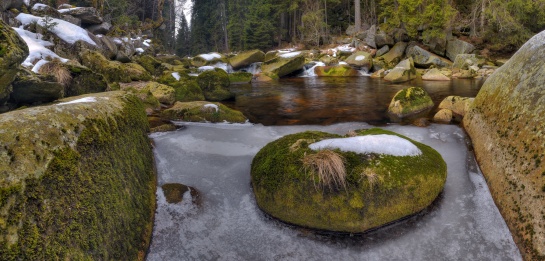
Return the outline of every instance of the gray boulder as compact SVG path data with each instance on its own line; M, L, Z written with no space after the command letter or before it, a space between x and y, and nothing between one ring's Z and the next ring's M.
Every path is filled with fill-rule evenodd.
M55 18L61 18L61 14L54 8L47 5L43 5L42 4L38 5L35 5L31 8L30 9L31 14L37 16L47 16L45 15Z
M3 11L13 8L20 9L24 2L23 0L2 0L2 2L0 2L0 11L4 12Z
M29 53L28 47L22 38L10 27L0 19L0 105L3 105L6 101L11 91L11 84L15 78L19 65L25 60Z
M376 56L378 57L383 55L387 53L390 49L388 45L384 45L383 47L378 50L377 49Z
M471 44L467 42L458 39L448 40L446 51L446 55L451 61L455 60L457 55L462 54L468 54L474 51L475 47Z
M103 37L99 37L101 45L102 45L102 51L103 55L109 59L115 59L118 52L118 47L116 44L110 37L106 36L101 36Z
M62 15L61 19L68 22L78 26L81 26L81 19L74 17L70 15Z
M402 61L393 68L384 78L384 80L394 83L399 83L409 81L416 78L416 69L413 62L412 58L408 58L408 59Z
M372 67L373 63L373 55L370 53L362 51L358 51L347 57L345 61L348 64L355 67L361 68L365 68L369 69Z
M375 40L377 30L375 25L372 25L367 32L366 36L364 40L368 46L372 47L372 48L376 49L377 47Z
M375 41L377 49L378 48L385 46L393 46L395 43L393 37L386 33L382 31L378 31L375 36Z
M37 104L50 102L62 98L64 95L64 87L59 83L56 80L53 76L45 75L38 75L26 70L21 70L16 79L12 84L13 88L13 91L10 96L10 102L21 105L22 104Z
M452 65L452 69L455 70L466 70L470 69L471 66L478 66L484 63L484 59L480 59L474 54L460 54L456 56L456 57L453 64Z
M103 22L103 23L95 25L90 26L86 28L88 31L96 35L96 34L100 34L104 35L108 33L111 30L112 24L108 22Z
M60 12L65 15L70 15L79 19L81 19L82 24L93 25L100 24L104 22L98 11L93 7L76 7L78 8L62 9L61 8Z
M418 46L412 46L406 49L406 55L412 57L414 62L416 66L424 68L428 68L432 65L439 68L448 67L452 66L452 62L446 59L440 57L430 52L425 50Z

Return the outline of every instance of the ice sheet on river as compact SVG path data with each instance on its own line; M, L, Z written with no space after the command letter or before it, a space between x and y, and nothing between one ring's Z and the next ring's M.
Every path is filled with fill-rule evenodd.
M167 204L160 189L158 191L158 206L153 240L147 260L496 260L522 260L505 223L493 202L485 182L472 157L465 148L465 134L459 127L448 125L432 125L429 129L396 125L384 127L431 146L441 153L448 165L448 176L444 192L435 207L426 214L412 218L405 222L358 237L332 238L315 235L304 230L291 228L266 218L257 207L250 186L250 165L253 157L261 147L269 142L287 134L308 130L320 130L344 135L350 130L372 127L363 123L346 123L326 127L315 126L264 127L259 125L191 124L181 131L153 135L159 175L159 185L176 181L197 188L202 196L202 206L196 207L189 203Z

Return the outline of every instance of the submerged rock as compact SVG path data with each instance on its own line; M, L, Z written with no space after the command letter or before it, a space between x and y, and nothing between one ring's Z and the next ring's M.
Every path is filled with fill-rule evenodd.
M253 74L248 72L236 72L229 74L229 78L230 84L231 84L250 83L253 77Z
M356 131L354 139L366 139L363 143L367 146L376 139L395 140L395 144L408 146L413 154L397 154L393 152L376 152L372 147L367 151L354 152L343 149L323 148L319 150L310 149L328 139L343 137L334 134L312 131L288 135L270 143L261 149L253 159L251 171L252 184L258 206L266 213L287 223L315 229L351 233L360 233L383 226L419 212L429 206L436 198L442 190L446 179L446 165L439 153L427 146L392 132L379 129ZM335 181L328 182L327 178L340 177ZM382 142L378 142L377 147L384 147ZM317 174L322 170L325 175Z
M513 57L486 80L464 119L464 127L471 137L476 156L494 199L507 223L521 252L526 260L542 260L545 256L545 220L543 216L545 209L544 199L545 191L545 147L543 141L545 141L545 94L543 86L545 79L544 69L545 65L545 32L541 32L526 42Z
M11 91L11 84L15 78L19 66L26 58L29 54L29 50L28 47L22 38L10 27L0 19L0 107L6 102ZM12 4L9 0L6 4Z
M411 120L418 117L422 116L426 116L433 107L434 103L428 93L423 89L419 87L412 87L401 90L393 97L388 109L388 113L390 117L393 122L398 122L407 120Z
M359 76L360 74L359 72L350 66L346 65L338 65L334 66L318 66L314 67L314 71L317 76L322 77L344 77Z
M163 111L162 114L165 118L173 120L180 120L192 122L211 122L215 123L219 122L240 123L244 123L248 120L241 112L231 109L219 103L212 103L204 101L196 101L194 102L176 102L173 107L170 108Z
M187 192L189 192L191 196L193 204L194 203L198 202L199 194L198 192L195 188L181 184L177 183L168 183L162 185L161 188L162 189L167 202L173 204L182 202L184 194Z
M155 193L156 189L152 148L147 136L149 126L141 103L134 95L121 92L104 92L65 100L57 104L17 110L0 115L0 193L1 197L0 204L0 260L10 260L16 257L32 260L68 260L76 257L91 260L100 260L115 256L135 260L145 255L150 242L155 208Z

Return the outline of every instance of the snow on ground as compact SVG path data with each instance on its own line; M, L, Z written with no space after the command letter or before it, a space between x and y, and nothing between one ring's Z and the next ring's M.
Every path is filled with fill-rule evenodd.
M202 106L205 108L211 108L215 109L215 112L218 112L219 110L219 109L218 105L214 104L206 104Z
M57 104L55 105L65 105L69 104L84 103L90 103L95 102L97 101L95 97L86 97L84 98L83 98L67 102L65 102Z
M35 73L39 73L40 68L44 65L48 63L50 61L44 60L39 60L34 66L32 69L33 72Z
M222 56L218 53L212 52L214 53L203 54L197 55L200 57L208 61L210 61L216 59L220 59L221 57Z
M63 62L69 61L61 57L56 54L52 51L46 48L48 46L52 46L53 44L47 41L41 40L41 36L25 30L20 28L13 28L21 37L25 41L29 48L29 55L22 64L23 66L28 67L33 67L35 62L43 59L50 58L59 58Z
M60 9L58 10L60 14L61 13L65 13L70 11L75 10L82 8L83 7L74 7L76 8L72 8Z
M142 53L144 53L144 49L142 48L136 48L135 51L141 54Z
M48 5L38 3L36 4L32 7L32 10L38 11L43 10L49 7Z
M302 53L299 51L297 52L291 52L279 55L280 57L285 58L292 58L300 55Z
M173 72L172 75L178 82L180 80L180 76L178 72Z
M397 156L417 156L423 153L411 142L403 138L393 135L381 134L383 135L371 135L342 138L328 139L308 145L312 150L331 149L339 149L346 152L353 152L362 154L373 153Z
M51 19L50 23L57 23L57 25L51 28L50 31L69 44L73 44L78 41L83 41L95 46L97 45L89 36L86 30L78 26L63 20L52 18ZM19 21L24 25L27 25L31 23L37 23L42 26L45 26L45 22L43 18L35 16L28 14L21 13L15 18Z
M150 46L151 40L152 39L147 39L143 41L143 45L147 46L148 48Z
M212 66L201 66L203 67L198 67L198 71L202 72L204 71L213 70L216 68Z

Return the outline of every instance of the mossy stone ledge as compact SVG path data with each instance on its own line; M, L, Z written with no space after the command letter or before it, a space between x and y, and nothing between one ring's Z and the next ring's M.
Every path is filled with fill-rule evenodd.
M141 101L134 95L119 91L81 96L65 99L63 103L8 112L0 116L0 210L0 260L143 260L151 238L155 205L156 181L152 151L147 134L149 126Z
M195 101L191 102L177 102L170 108L163 111L162 116L167 119L174 120L179 120L191 122L211 122L216 123L220 122L237 123L245 123L248 119L239 111L231 109L220 103L214 103L203 101Z
M343 158L346 176L344 185L330 187L320 186L320 179L305 168L305 157L319 154L308 146L322 140L342 137L335 134L312 131L288 135L268 144L259 151L253 160L251 168L251 180L258 206L266 213L284 222L313 229L349 233L362 233L391 223L420 212L430 206L443 189L447 174L446 164L439 153L430 147L389 131L375 128L373 129L356 131L355 136L378 135L394 135L413 144L422 152L417 156L396 156L384 154L347 152L336 149L331 149Z

